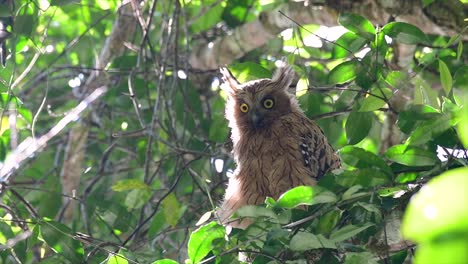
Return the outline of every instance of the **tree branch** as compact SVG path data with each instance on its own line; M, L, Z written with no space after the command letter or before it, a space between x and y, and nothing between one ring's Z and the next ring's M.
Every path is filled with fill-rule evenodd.
M279 11L294 19L298 23L303 25L310 24L317 24L327 26L336 26L339 13L350 12L362 15L368 19L374 24L381 25L388 23L393 18L397 21L410 23L418 27L427 34L433 34L449 36L462 32L463 12L457 12L450 16L442 17L443 21L450 19L448 23L441 23L435 10L441 7L430 5L423 8L419 1L408 2L404 0L392 1L373 0L349 1L337 1L329 0L324 3L305 5L305 1L296 2L290 1L271 11L261 13L258 18L233 30L231 34L221 37L210 43L201 43L193 48L189 61L193 69L204 70L216 69L220 66L230 63L250 51L263 45L275 37L282 31L293 26L294 22L281 15ZM449 11L453 6L457 6L458 0L444 1ZM461 39L468 39L468 34L464 32ZM400 14L394 18L394 14Z

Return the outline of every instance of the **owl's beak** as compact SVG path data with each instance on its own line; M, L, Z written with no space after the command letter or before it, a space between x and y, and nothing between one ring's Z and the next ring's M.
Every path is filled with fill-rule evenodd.
M263 115L257 112L258 111L253 111L251 117L252 122L255 128L260 128L264 127L264 119Z

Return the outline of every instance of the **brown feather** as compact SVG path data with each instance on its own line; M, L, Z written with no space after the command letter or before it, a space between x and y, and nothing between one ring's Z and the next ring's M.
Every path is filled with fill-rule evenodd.
M226 107L226 117L229 121L229 126L232 130L233 154L237 167L233 175L229 180L224 201L218 215L223 223L237 210L244 205L256 205L264 202L267 196L278 199L281 194L296 186L303 185L315 185L317 179L327 172L340 166L340 161L319 127L305 116L299 106L295 97L287 92L287 88L293 79L294 73L290 67L278 68L272 79L262 79L237 85L234 93L230 93ZM266 109L264 105L265 99L270 99L274 101L274 106L270 109ZM249 110L245 113L240 110L240 104L247 104ZM235 227L246 227L250 222L234 223Z

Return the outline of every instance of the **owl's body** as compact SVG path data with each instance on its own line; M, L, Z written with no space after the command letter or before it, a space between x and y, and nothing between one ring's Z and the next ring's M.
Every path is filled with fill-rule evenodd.
M245 205L256 205L264 202L267 196L277 199L281 194L296 186L303 185L315 185L317 179L327 172L340 166L340 161L327 141L321 129L304 115L293 95L286 91L291 82L294 74L290 67L283 67L278 69L272 79L265 79L249 82L241 85L234 79L226 69L222 69L224 88L229 94L226 109L226 116L229 121L229 125L232 130L233 152L237 167L232 177L230 177L223 204L220 211L220 219L224 222L238 209ZM246 225L236 225L241 228Z

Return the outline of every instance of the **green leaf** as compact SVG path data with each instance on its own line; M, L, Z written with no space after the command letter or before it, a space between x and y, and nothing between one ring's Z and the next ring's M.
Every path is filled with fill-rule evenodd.
M452 119L450 115L446 114L442 114L431 120L426 121L421 124L415 129L411 135L407 140L407 144L414 145L420 145L424 144L440 135L444 132L452 127Z
M413 78L414 82L414 98L413 103L416 104L426 104L435 108L439 108L440 104L438 98L438 92L434 90L430 83L429 83L419 75L417 75Z
M442 241L440 242L426 242L421 244L417 246L418 249L415 256L414 260L414 264L439 263L446 263L448 259L452 263L459 263L466 264L468 259L468 244L467 233L463 234L459 234L457 238Z
M464 90L467 91L468 89L468 66L465 65L457 69L454 76L454 84L453 86Z
M28 37L30 36L32 32L33 26L35 26L34 20L34 16L29 14L27 15L19 15L15 17L14 32L15 34L22 35Z
M214 221L201 227L194 231L191 235L188 244L188 255L192 263L199 263L213 248L212 242L216 239L224 239L225 233L225 228Z
M140 208L146 204L151 196L151 191L147 189L132 189L127 195L124 203L127 208L129 211Z
M112 253L109 253L107 260L107 264L128 264L128 260L125 257L120 251L119 254L116 255Z
M439 162L438 158L434 152L430 152L424 149L418 147L403 145L396 145L391 147L386 151L385 156L391 160L398 163L409 166L433 166Z
M299 186L289 190L280 196L276 204L277 207L286 208L291 209L289 208L294 208L300 205L312 205L313 203L313 197L314 191L312 187L308 186Z
M315 235L311 233L305 232L298 232L297 234L293 236L290 242L289 246L291 250L296 251L304 251L313 249L326 248L336 249L336 246L334 242L333 242L321 235Z
M219 3L212 6L208 6L200 5L199 10L199 11L203 11L200 9L208 9L203 15L199 16L197 16L197 19L191 24L190 28L190 32L192 33L196 33L207 30L211 28L216 24L221 21L221 17L224 9L223 4ZM196 12L195 7L194 10L195 14Z
M328 203L333 203L337 201L337 197L336 194L330 191L326 190L320 192L313 197L313 204Z
M158 260L153 262L152 264L178 264L178 262L174 260L170 259L161 259L163 260Z
M360 36L369 40L374 40L375 36L375 29L371 22L362 16L350 13L344 13L346 14L341 14L338 19L338 23L344 27Z
M262 206L248 205L245 206L241 207L235 214L236 216L241 217L246 217L255 218L264 217L276 220L279 218L271 208L266 208Z
M440 60L438 60L439 64L440 80L446 96L448 96L449 95L452 88L452 77L450 71L444 61Z
M408 74L401 71L390 71L385 78L385 82L393 88L398 89L402 87L407 83L409 82L409 79Z
M401 131L409 135L413 130L416 127L421 123L421 121L434 119L441 114L438 111L432 107L427 105L409 105L407 109L400 112L398 119L398 126L400 127Z
M379 157L373 153L357 147L351 146L346 146L339 150L340 156L345 163L356 168L377 168L390 175L394 174L391 169L384 160Z
M466 118L468 115L468 93L465 93L462 98L463 106L459 111L457 115L460 119L459 123L457 125L457 134L465 149L468 149L468 118Z
M368 228L374 225L372 224L368 223L362 226L348 225L334 232L330 235L330 240L331 240L337 243L348 239L353 237Z
M361 191L362 187L361 185L355 185L353 186L352 186L342 194L342 200L348 200L356 196L354 195L357 194L360 189Z
M356 78L356 74L358 65L359 62L357 60L353 59L354 60L347 61L340 64L333 68L330 72L328 76L328 83L331 84L340 84L348 82L353 80Z
M68 4L70 4L76 1L77 0L51 0L50 3L51 6L64 6Z
M424 8L428 6L434 2L436 0L422 0L423 5L423 9Z
M169 225L168 224L165 220L165 215L163 211L161 210L157 212L153 218L149 228L148 233L149 237L153 237L154 236L161 230L165 227Z
M463 53L463 42L461 41L458 42L457 51L457 60L460 61L461 56Z
M376 264L380 263L376 260L379 259L370 252L362 252L356 253L352 252L348 252L345 254L346 256L344 263L345 264L359 264L363 263L370 264Z
M240 83L243 83L252 80L260 79L265 78L271 78L272 75L270 71L258 64L250 62L246 62L244 63L236 63L229 66L229 69L231 72Z
M426 37L425 33L421 31L418 27L407 23L401 22L391 22L383 27L382 31L388 36L397 41L406 44L416 44L421 43L426 41Z
M4 141L3 137L0 137L0 161L4 161L6 157L7 149L5 144Z
M32 114L30 110L25 108L19 108L18 110L17 108L18 114L19 114L30 124L32 124Z
M12 15L12 12L10 6L5 3L0 3L0 17L8 17Z
M336 226L340 220L343 212L339 209L335 209L327 213L320 217L317 227L318 232L327 236L331 233L331 232Z
M346 123L345 128L347 139L348 144L353 145L358 143L365 138L368 134L372 126L373 113L369 112L362 112L352 111L349 115Z
M344 58L350 55L350 53L354 54L362 48L364 47L364 46L368 41L368 40L359 36L352 32L347 32L341 36L336 40L336 44L333 49L332 56L332 57L336 59L340 58Z
M162 202L161 205L164 212L165 219L167 223L173 227L175 227L177 224L181 215L181 206L177 199L176 195L174 193L170 193Z
M362 102L361 106L359 109L360 112L374 111L383 107L393 94L392 90L384 87L385 88L373 88L370 90L370 94L366 94L365 98Z
M412 197L403 217L402 228L403 235L408 239L418 242L427 242L448 233L461 231L468 232L468 208L464 202L468 200L468 168L464 167L455 169L445 172L432 180L427 184L416 194Z
M388 173L386 173L380 169L374 168L361 168L363 169L358 169L350 171L343 171L340 175L336 180L336 184L337 183L342 186L349 187L357 184L366 187L373 187L382 185L390 182L390 178Z
M222 18L226 23L229 27L234 28L244 23L248 22L249 18L253 18L255 13L256 12L252 12L251 8L254 3L254 0L232 0L227 2L226 6L224 9L222 14Z
M66 226L58 222L52 221L40 221L42 237L49 247L53 249L54 251L63 255L67 259L73 263L82 263L84 254L84 250L82 245L77 239L73 239L73 235L70 229Z
M227 122L224 117L214 117L209 129L209 139L212 141L221 143L226 141L227 135L228 137L229 130Z
M120 180L114 184L111 188L113 190L117 192L119 192L133 190L137 189L138 190L149 190L150 188L147 184L140 180L136 179L123 179L125 180Z

